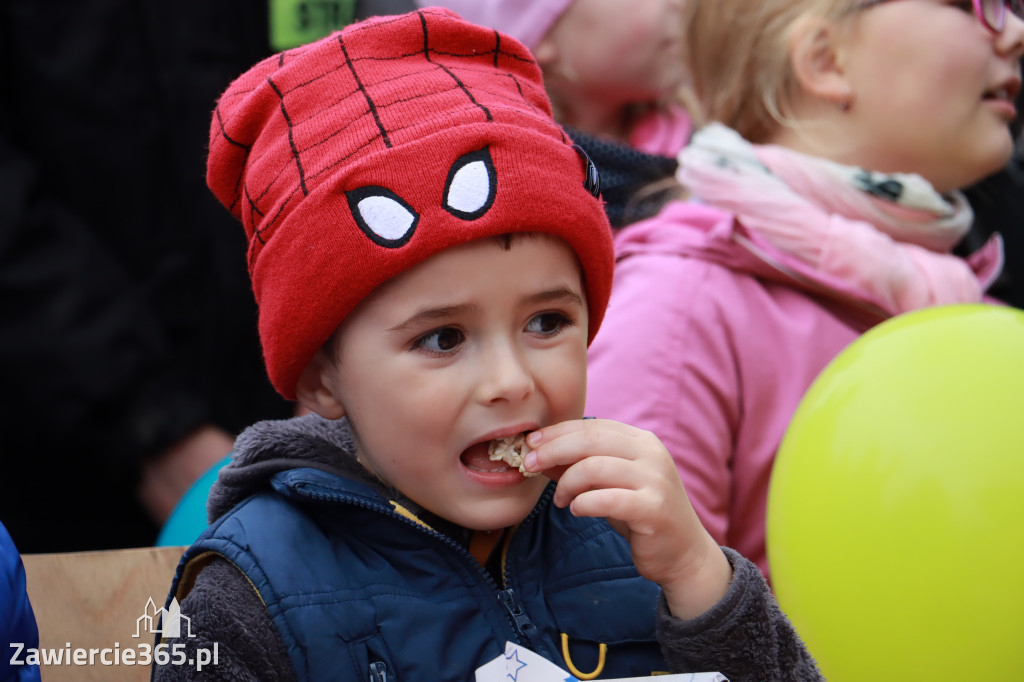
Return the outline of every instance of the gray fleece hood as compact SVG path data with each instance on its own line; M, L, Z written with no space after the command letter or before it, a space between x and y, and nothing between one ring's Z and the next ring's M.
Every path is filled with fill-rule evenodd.
M312 468L366 482L380 489L383 495L389 495L389 491L357 462L355 445L346 419L328 420L314 414L292 419L260 422L244 430L237 439L231 462L221 470L211 489L207 503L208 522L213 523L237 504L251 495L269 487L271 478L274 474L296 468Z

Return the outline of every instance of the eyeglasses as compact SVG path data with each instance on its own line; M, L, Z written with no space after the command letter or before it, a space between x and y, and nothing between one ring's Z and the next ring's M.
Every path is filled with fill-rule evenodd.
M974 12L978 19L990 30L995 33L1001 33L1006 27L1007 10L1014 15L1020 18L1024 18L1024 0L971 0ZM854 9L861 10L890 1L892 0L868 0ZM969 4L966 2L956 4L961 5Z

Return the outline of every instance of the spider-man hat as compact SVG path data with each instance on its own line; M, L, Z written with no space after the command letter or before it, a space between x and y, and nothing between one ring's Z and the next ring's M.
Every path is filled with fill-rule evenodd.
M259 312L259 329L268 374L280 394L293 399L298 378L309 361L353 308L380 284L446 248L480 238L516 232L543 232L561 237L575 250L583 269L589 309L589 339L597 332L609 299L613 265L611 231L597 194L596 169L553 120L539 69L524 46L505 35L466 22L447 9L429 8L408 14L374 18L259 63L232 83L218 102L212 121L207 184L242 223L249 239L248 264Z

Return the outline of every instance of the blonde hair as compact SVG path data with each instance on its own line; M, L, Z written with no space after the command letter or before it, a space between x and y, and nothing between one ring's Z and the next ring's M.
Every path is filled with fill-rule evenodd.
M732 128L749 141L755 143L766 143L779 127L796 125L791 116L790 101L798 88L789 59L790 34L797 22L804 17L838 20L848 14L864 0L701 0L688 0L685 14L687 55L697 106L697 124L719 122Z

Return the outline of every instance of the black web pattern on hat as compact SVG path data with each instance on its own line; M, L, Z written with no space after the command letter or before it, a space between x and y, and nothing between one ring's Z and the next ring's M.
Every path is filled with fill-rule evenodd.
M263 156L253 154L254 145L232 131L231 121L222 118L222 109L233 107L229 97L241 97L268 85L277 98L279 114L286 126L288 154L274 153L286 159L278 168L249 177L273 178L262 186L253 186L251 178L236 192L233 210L240 209L254 228L249 247L250 265L284 215L323 178L359 154L388 149L418 140L420 130L455 114L465 117L479 116L481 122L491 122L498 116L532 120L528 125L545 127L566 142L564 134L541 106L546 101L542 85L522 76L522 68L534 62L524 48L504 42L495 30L489 50L476 49L451 39L433 39L431 22L448 17L427 9L413 13L353 26L329 38L336 48L335 58L304 59L309 52L323 49L323 41L283 53L275 60L268 60L250 88L229 91L218 105L217 120L222 138L245 155L245 168L260 165ZM415 27L399 22L416 22L421 43L402 52L388 36L398 29L408 36ZM495 86L495 76L510 79L506 86ZM430 88L417 88L417 81L429 80ZM401 71L389 68L389 64L400 65ZM435 87L439 81L448 87Z

